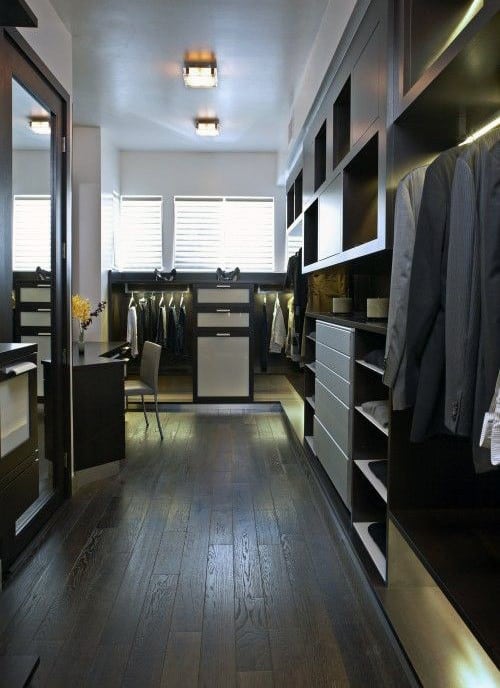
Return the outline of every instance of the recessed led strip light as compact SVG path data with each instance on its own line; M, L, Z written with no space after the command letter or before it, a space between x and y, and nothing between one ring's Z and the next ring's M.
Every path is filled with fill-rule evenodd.
M207 137L214 137L219 135L220 131L219 120L216 118L199 118L195 120L195 126L197 135Z
M32 132L41 135L50 135L51 131L51 126L49 120L45 118L38 119L31 119L29 123L30 129L31 127Z
M487 133L500 125L500 115L495 118L495 119L488 123L465 139L462 143L458 144L461 146L466 145L472 143Z

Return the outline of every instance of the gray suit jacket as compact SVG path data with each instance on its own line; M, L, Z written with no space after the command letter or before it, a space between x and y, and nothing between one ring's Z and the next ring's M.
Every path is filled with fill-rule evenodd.
M395 203L393 256L385 360L384 383L393 389L392 400L394 410L401 410L408 407L406 396L406 332L409 288L416 228L427 166L423 166L413 170L400 181L397 189Z
M471 437L472 433L475 399L475 388L478 381L478 354L480 342L481 312L485 312L485 306L481 307L481 270L480 247L484 241L483 232L490 233L490 227L480 220L486 209L480 210L480 197L485 194L484 185L488 185L488 158L492 149L500 140L500 130L495 130L465 149L456 164L450 199L450 234L447 267L445 330L446 362L446 376L444 418L446 427L455 434ZM500 291L495 299L500 300Z

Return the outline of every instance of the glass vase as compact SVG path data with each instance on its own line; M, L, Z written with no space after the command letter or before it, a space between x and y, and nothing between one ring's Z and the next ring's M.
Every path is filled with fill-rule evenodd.
M78 340L78 352L80 356L83 356L85 352L85 331L82 326L80 329Z

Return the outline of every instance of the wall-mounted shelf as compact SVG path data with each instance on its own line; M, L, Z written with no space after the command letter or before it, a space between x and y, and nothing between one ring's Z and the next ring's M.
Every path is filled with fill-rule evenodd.
M385 582L387 574L386 570L387 568L386 558L370 534L368 529L371 524L376 522L354 522L353 526L380 575Z
M345 158L350 149L350 140L351 136L350 132L351 114L351 78L349 77L339 94L333 105L333 170Z
M374 488L384 501L387 503L387 488L384 484L371 470L370 466L371 460L354 459L355 464Z
M344 169L343 242L343 250L351 249L377 238L378 208L378 132L368 142Z
M326 180L326 161L327 123L324 121L315 137L314 146L314 190L317 191Z
M361 366L368 369L381 376L385 375L384 374L384 370L381 368L373 364L367 362L361 359L356 359L356 363Z
M369 421L370 423L386 436L388 437L389 433L388 428L386 428L377 421L373 416L368 413L360 406L355 406L356 411Z

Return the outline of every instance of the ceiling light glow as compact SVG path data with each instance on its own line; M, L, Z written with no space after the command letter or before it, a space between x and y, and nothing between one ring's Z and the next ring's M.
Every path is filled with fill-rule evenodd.
M490 122L482 127L478 130L465 139L462 143L459 144L460 146L467 145L475 141L487 133L495 128L500 126L500 115Z
M45 119L32 119L29 123L32 132L41 135L50 135L51 131L51 126L49 120Z
M220 134L219 119L197 119L195 122L196 131L197 135L207 137L214 137Z
M217 73L217 67L216 63L207 63L203 64L189 63L186 62L183 71L183 75L185 86L189 88L212 88L216 87L218 82Z

